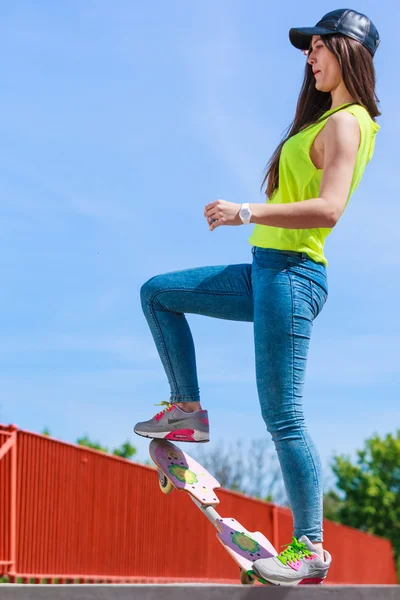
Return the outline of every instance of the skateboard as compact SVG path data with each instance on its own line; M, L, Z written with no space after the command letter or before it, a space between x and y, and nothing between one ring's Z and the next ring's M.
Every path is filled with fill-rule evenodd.
M175 489L188 492L191 499L217 530L216 537L240 568L240 580L242 584L253 584L257 581L267 585L272 585L256 575L252 568L253 561L277 555L277 551L265 536L259 532L248 532L235 518L221 517L215 508L220 502L214 490L220 488L219 482L196 461L174 444L165 439L153 439L150 444L149 452L152 459L158 468L159 484L161 491L167 495Z

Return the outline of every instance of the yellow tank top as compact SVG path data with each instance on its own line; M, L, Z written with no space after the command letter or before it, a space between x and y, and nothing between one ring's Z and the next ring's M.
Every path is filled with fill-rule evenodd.
M310 157L310 151L313 141L329 119L325 118L322 122L319 121L301 131L286 142L282 149L279 167L279 187L268 201L268 203L290 203L319 197L320 187L323 171L315 167ZM312 260L328 265L324 252L325 241L332 228L291 229L260 225L256 225L249 239L249 243L258 247L305 252ZM346 205L360 182L366 166L373 156L375 144L375 137L380 128L371 118L367 110L360 105L349 105L343 104L344 109L354 115L357 119L360 127L361 139L358 151L350 190ZM325 112L321 119L337 111L339 107Z

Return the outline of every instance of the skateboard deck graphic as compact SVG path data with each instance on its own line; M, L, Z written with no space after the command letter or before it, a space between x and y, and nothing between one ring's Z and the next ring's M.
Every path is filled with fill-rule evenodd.
M253 562L261 558L269 558L277 555L276 550L265 536L259 532L248 532L239 522L232 518L219 518L217 526L220 531L217 535L218 539L232 557L240 566L242 570L248 573L251 571Z
M175 488L189 492L194 498L204 505L214 505L219 503L219 500L214 492L215 489L220 487L220 483L196 461L175 445L167 440L151 440L149 451L152 459L162 472L170 481Z

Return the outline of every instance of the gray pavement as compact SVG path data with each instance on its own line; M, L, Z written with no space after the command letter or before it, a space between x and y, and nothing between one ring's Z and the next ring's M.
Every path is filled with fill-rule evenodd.
M320 600L400 600L400 586L303 586L282 588L278 587L260 586L254 587L237 585L181 584L146 585L76 584L65 585L13 584L1 584L0 589L0 600L189 600Z

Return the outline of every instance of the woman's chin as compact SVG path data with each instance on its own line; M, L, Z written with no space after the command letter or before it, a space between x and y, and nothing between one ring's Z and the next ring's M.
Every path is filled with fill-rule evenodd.
M332 91L330 87L329 89L328 86L321 85L319 82L316 82L315 85L315 89L316 89L321 92L330 92Z

